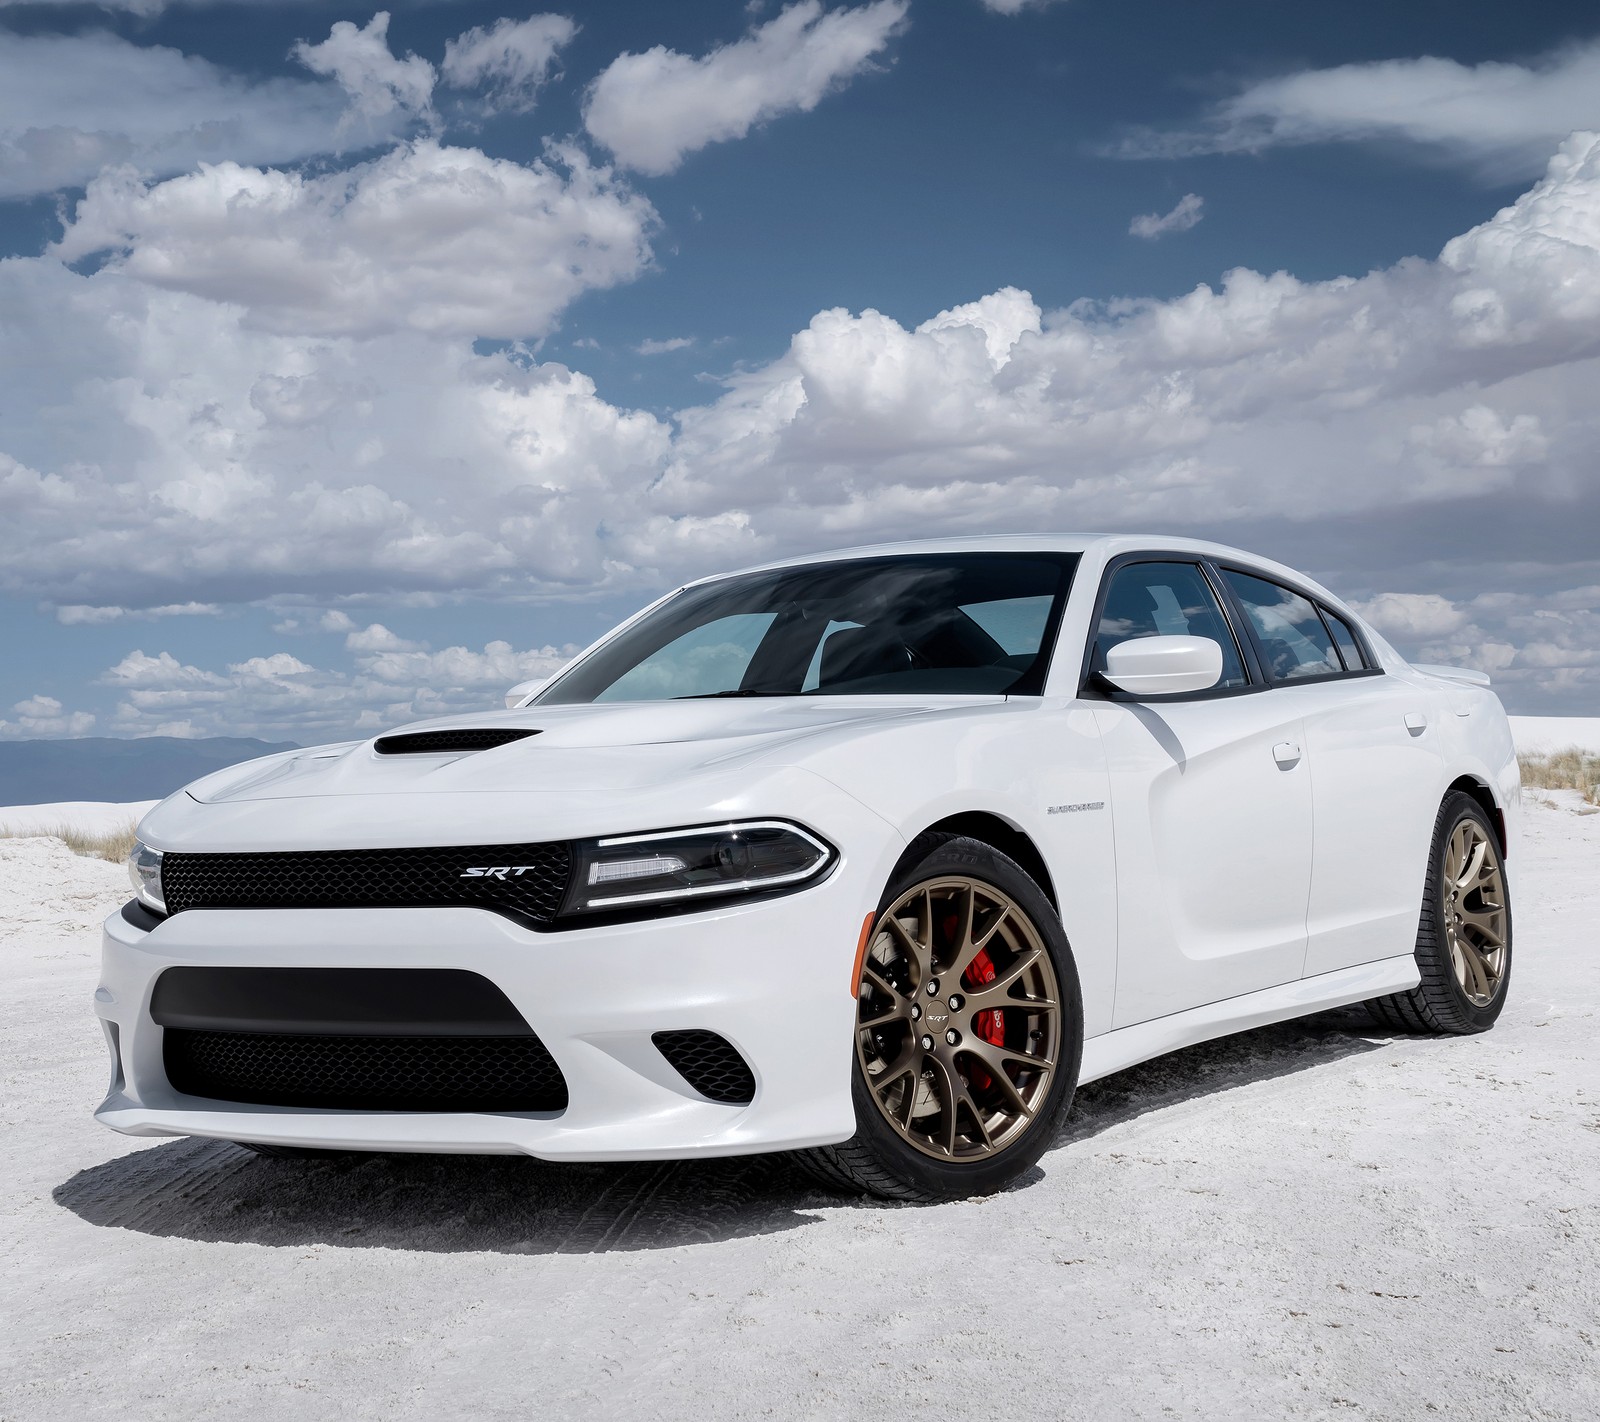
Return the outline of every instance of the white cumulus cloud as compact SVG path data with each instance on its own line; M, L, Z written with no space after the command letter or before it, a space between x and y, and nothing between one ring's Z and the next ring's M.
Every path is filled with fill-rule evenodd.
M101 677L119 696L111 727L119 735L248 735L306 743L369 733L413 719L500 707L505 690L520 682L552 675L579 650L575 645L517 650L505 641L491 641L480 650L457 645L431 653L397 639L399 647L357 646L352 668L321 668L285 652L244 659L216 672L184 663L165 651L153 657L135 651ZM0 736L14 734L10 722L0 721ZM77 732L40 730L35 734L83 734Z
M1458 632L1471 621L1470 611L1437 594L1400 593L1388 592L1363 600L1353 600L1351 605L1381 632L1395 640L1412 643L1435 640Z
M1203 198L1196 194L1190 193L1184 195L1173 208L1164 214L1153 213L1136 216L1130 223L1129 234L1154 241L1170 233L1188 231L1203 219Z
M15 739L76 737L86 735L94 726L96 718L92 713L66 711L61 700L45 695L36 695L18 702L12 707L15 719L0 718L0 739Z
M1492 61L1471 65L1436 56L1366 62L1297 72L1259 81L1215 105L1200 125L1184 131L1136 133L1116 151L1131 157L1172 157L1221 152L1255 152L1278 146L1325 142L1400 141L1420 146L1440 157L1468 164L1497 181L1538 173L1553 147L1573 132L1600 125L1600 40L1569 44L1527 63Z
M364 628L350 631L345 640L346 649L364 653L404 653L424 650L421 644L412 642L399 636L381 623L373 623Z
M248 163L281 163L331 151L345 143L380 141L394 135L394 124L382 120L349 131L347 98L334 83L304 79L250 80L167 46L137 45L110 33L92 30L73 34L0 34L0 199L48 192L85 183L106 167L127 163L158 176L187 170L199 162L229 158Z
M606 401L586 375L519 350L476 353L473 324L497 319L486 300L452 325L428 325L405 312L415 293L400 287L389 324L371 335L345 314L332 331L314 301L249 304L233 287L210 296L123 257L86 276L48 257L0 264L0 361L11 374L0 418L0 518L31 535L0 546L0 586L66 606L146 607L296 597L320 608L342 597L525 596L661 584L767 556L914 534L1096 526L1218 533L1307 567L1356 597L1422 593L1471 608L1466 622L1426 633L1437 660L1497 657L1525 695L1579 701L1600 685L1592 588L1600 412L1600 137L1570 139L1528 193L1430 258L1325 282L1240 270L1178 297L1041 309L1028 293L1008 287L908 326L878 311L820 311L775 362L735 372L716 399L665 419ZM278 667L270 694L310 718L347 713L341 673ZM221 704L239 671L184 681L181 667L146 658L118 675ZM363 675L387 685L387 668L440 669L437 652L373 647ZM142 726L200 720L192 706L132 703ZM343 615L325 630L380 636ZM1482 602L1476 594L1498 584L1514 601ZM326 303L354 302L328 285Z
M691 348L696 344L693 337L672 337L664 339L645 339L633 347L636 353L643 356L650 356L672 353Z
M591 85L583 111L588 134L611 150L622 165L656 176L674 171L687 155L713 143L742 137L758 124L789 112L813 110L823 98L868 68L905 22L909 0L879 0L854 8L825 11L820 0L800 0L741 39L696 58L658 46L646 52L621 54Z
M487 110L523 113L533 110L539 90L549 78L559 52L575 35L578 27L570 18L557 14L539 14L520 21L502 17L491 26L475 27L447 42L440 74L451 87L484 90Z
M327 39L316 44L300 40L292 54L313 73L330 77L347 92L357 114L369 122L427 115L431 110L432 95L437 76L431 63L413 54L400 58L390 51L387 34L391 14L379 10L364 28L347 21L335 22Z
M126 168L93 181L53 253L64 261L109 253L112 268L149 285L239 306L260 328L323 335L369 335L400 329L484 337L537 337L551 331L565 307L583 291L632 279L648 264L656 214L649 203L569 148L526 165L420 139L368 163L320 176L222 163L153 185Z
M926 488L1006 478L1016 496L1030 485L1059 512L1094 518L1242 516L1269 509L1300 514L1443 498L1464 470L1508 488L1521 465L1576 457L1594 417L1579 391L1600 351L1600 140L1588 134L1567 144L1540 185L1490 221L1448 243L1437 262L1408 261L1363 277L1317 282L1240 270L1174 300L1081 305L1045 317L1022 293L997 293L987 314L907 330L881 313L821 312L775 365L741 379L723 402L685 418L676 454L686 490L729 449L779 475L759 486L768 499L804 480L814 507L834 489L867 506L900 481ZM1405 445L1419 427L1456 433L1431 440L1429 467L1406 460Z
M1384 592L1354 605L1415 661L1473 667L1490 674L1502 694L1526 688L1551 696L1572 695L1591 698L1600 680L1600 587L1587 585L1537 597L1500 591L1457 600L1434 594Z
M53 610L58 622L63 625L98 625L126 620L145 620L181 616L215 616L221 614L222 608L216 603L186 602L145 608L130 608L114 605L56 605Z

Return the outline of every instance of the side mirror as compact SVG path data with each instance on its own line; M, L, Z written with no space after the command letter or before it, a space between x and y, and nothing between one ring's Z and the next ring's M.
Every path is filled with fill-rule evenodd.
M1127 640L1112 647L1106 655L1104 679L1120 690L1139 696L1158 696L1199 692L1214 687L1222 676L1222 647L1213 639L1184 635L1167 635Z
M539 678L519 683L508 690L505 695L505 704L508 709L514 709L518 707L531 695L542 689L548 682L549 678Z

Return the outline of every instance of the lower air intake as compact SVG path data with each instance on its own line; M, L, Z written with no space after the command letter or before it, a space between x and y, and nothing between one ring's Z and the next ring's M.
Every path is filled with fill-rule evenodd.
M752 1101L755 1091L754 1076L747 1062L727 1040L713 1032L704 1030L657 1031L651 1039L667 1061L700 1094L715 1102L743 1105Z
M164 1032L164 1062L170 1084L180 1093L201 1098L269 1106L424 1112L554 1112L567 1107L567 1085L557 1064L537 1036L429 1036L320 1035L169 1029Z

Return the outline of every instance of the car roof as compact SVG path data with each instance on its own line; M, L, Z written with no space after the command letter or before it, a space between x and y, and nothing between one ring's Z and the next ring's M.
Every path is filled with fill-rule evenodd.
M1338 604L1341 600L1301 571L1245 550L1213 542L1157 533L1096 534L1091 532L1023 535L977 535L873 544L825 551L778 560L697 580L699 584L756 572L842 560L967 552L1066 553L1086 554L1092 551L1106 561L1123 554L1149 550L1190 554L1226 561L1237 561L1290 580Z

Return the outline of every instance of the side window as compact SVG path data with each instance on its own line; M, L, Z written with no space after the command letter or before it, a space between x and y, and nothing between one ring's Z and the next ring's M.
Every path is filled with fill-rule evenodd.
M775 613L734 614L707 622L681 635L638 663L594 698L598 702L650 700L712 695L737 689L757 649L772 624Z
M1247 681L1233 632L1205 576L1196 564L1170 562L1126 564L1112 575L1096 636L1095 666L1103 666L1107 650L1130 639L1163 635L1192 635L1216 640L1222 648L1223 668L1218 688L1245 687Z
M1314 678L1340 674L1344 667L1314 604L1288 589L1267 580L1231 570L1224 570L1224 575L1251 622L1260 643L1269 674L1278 681Z
M1367 665L1358 643L1348 623L1326 606L1319 606L1325 622L1339 651L1346 670L1351 671L1364 669Z

